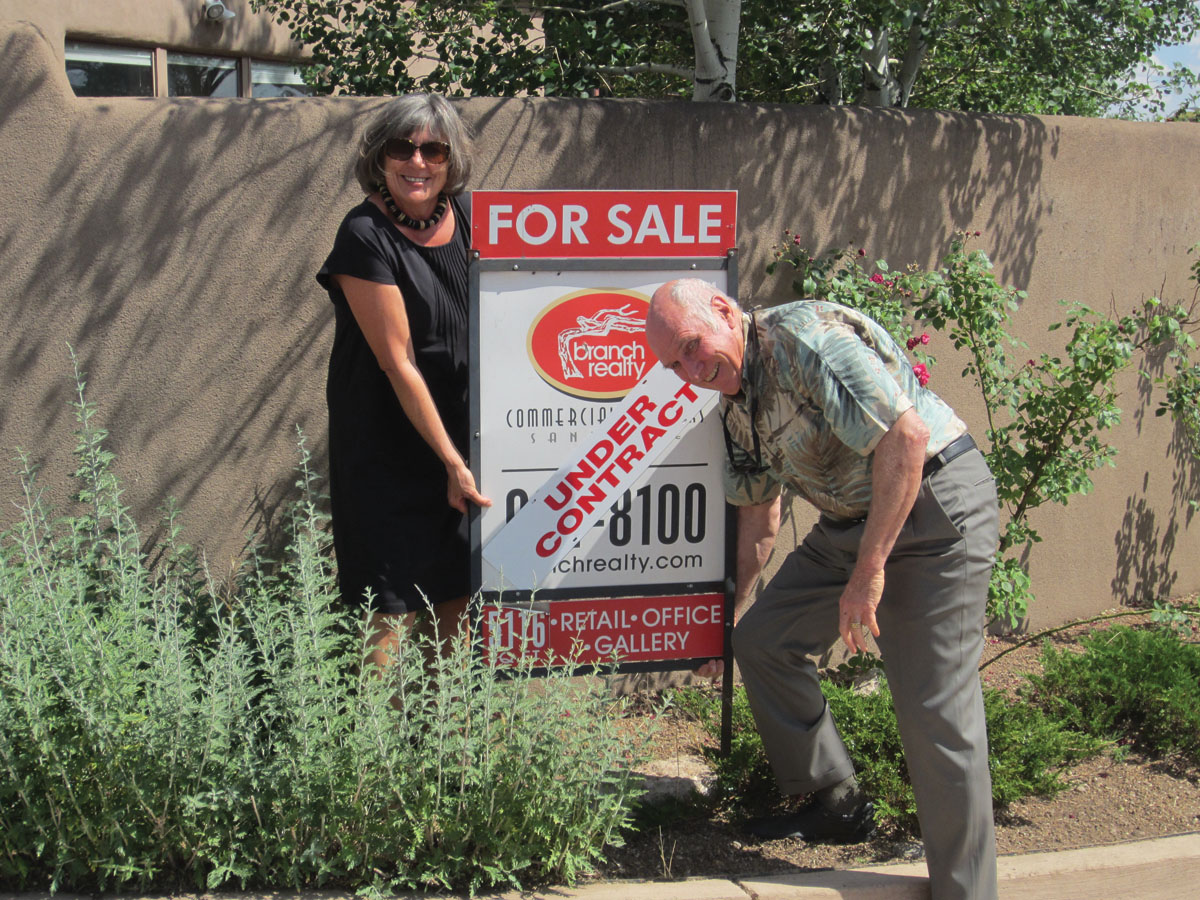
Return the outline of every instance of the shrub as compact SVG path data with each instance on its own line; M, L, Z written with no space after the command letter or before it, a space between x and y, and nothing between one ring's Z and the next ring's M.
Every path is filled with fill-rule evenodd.
M793 290L799 297L833 301L858 309L875 319L912 355L920 384L925 384L936 361L927 348L945 339L967 359L962 378L970 377L979 390L986 417L982 433L988 464L996 479L999 500L1006 515L988 596L988 617L1017 628L1033 598L1026 560L1029 545L1042 540L1029 514L1046 503L1067 504L1074 495L1090 493L1094 470L1115 464L1116 449L1104 436L1121 421L1122 410L1115 378L1141 354L1147 357L1142 375L1147 391L1154 383L1164 388L1155 415L1171 414L1183 432L1180 460L1200 458L1200 361L1196 360L1196 334L1200 332L1200 258L1192 266L1193 297L1170 304L1151 297L1125 311L1097 311L1079 303L1068 307L1065 320L1049 327L1069 331L1062 355L1043 353L1031 359L1008 329L1026 294L1000 284L985 253L967 248L971 235L959 233L938 266L926 272L914 264L897 271L881 259L870 264L864 250L837 249L823 253L810 252L800 237L787 231L766 272L793 270Z
M597 679L533 678L524 670L499 680L465 641L431 666L431 647L406 641L385 673L364 666L364 629L336 599L325 526L301 439L300 498L288 517L288 548L277 564L253 556L230 586L216 586L170 521L154 567L122 502L120 484L79 378L77 512L56 521L43 501L33 468L23 457L24 506L19 524L0 537L0 884L14 888L89 891L160 886L295 888L334 884L348 888L480 888L542 879L571 880L619 836L636 792L629 772L647 738L622 732Z
M1137 630L1119 626L1083 638L1083 653L1055 649L1047 645L1043 651L1044 674L1030 677L1026 696L1072 728L1110 740L1126 740L1152 753L1177 752L1200 764L1200 645L1183 642L1177 632L1164 628Z
M1066 787L1059 774L1066 765L1099 752L1104 742L1069 729L1036 707L1009 701L1001 692L984 690L989 739L989 759L995 804L1002 806L1028 795L1052 796ZM885 682L874 693L862 694L827 680L821 686L853 762L860 785L875 803L878 824L902 833L917 833L916 809L890 695ZM733 713L733 752L723 760L713 749L707 751L717 773L719 797L729 806L754 813L769 805L778 792L741 685L735 689ZM714 737L719 734L719 699L698 702L693 697L684 702L697 711Z

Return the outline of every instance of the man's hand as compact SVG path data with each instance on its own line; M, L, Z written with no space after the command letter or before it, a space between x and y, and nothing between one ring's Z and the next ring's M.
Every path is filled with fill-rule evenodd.
M724 659L712 659L702 665L692 673L697 677L703 679L708 679L714 682L722 677L724 673Z
M880 633L876 618L876 611L880 602L884 583L884 572L881 570L870 576L860 576L856 569L841 596L839 603L839 630L843 641L852 653L870 650L865 639L864 629L877 638Z

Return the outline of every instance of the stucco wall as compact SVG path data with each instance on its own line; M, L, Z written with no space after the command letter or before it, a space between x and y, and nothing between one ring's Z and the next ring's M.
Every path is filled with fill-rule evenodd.
M238 557L244 532L270 520L292 480L296 426L303 428L319 460L325 448L324 369L332 335L331 308L313 278L345 210L361 196L348 171L356 134L379 100L78 100L61 69L61 33L9 22L0 25L5 74L0 84L0 312L4 398L0 413L0 448L22 447L44 465L44 478L60 500L72 448L68 343L74 347L116 451L129 502L147 531L168 495L181 502L188 538L204 546L217 574ZM819 247L848 242L894 264L934 262L955 229L977 229L1003 280L1030 291L1017 327L1036 352L1056 345L1044 325L1060 316L1059 298L1123 305L1161 290L1169 297L1191 296L1186 248L1200 239L1200 126L835 108L704 105L668 102L475 99L460 106L479 134L475 188L735 188L740 192L740 298L754 304L787 299L787 281L763 274L773 244L788 226ZM1177 595L1200 588L1197 529L1184 500L1197 496L1197 470L1172 455L1173 427L1136 406L1144 386L1132 375L1123 386L1131 411L1118 434L1118 468L1097 473L1095 493L1033 517L1047 541L1032 552L1037 624L1059 621L1139 596ZM934 385L982 435L981 409L952 354L934 346L941 360ZM0 479L0 522L12 521L17 481Z
M219 54L251 54L258 57L294 59L303 54L285 28L274 23L268 15L251 11L249 0L225 0L225 6L236 14L233 19L213 23L202 18L203 0L0 0L0 23L26 22L35 26L49 37L61 61L63 38L158 46Z

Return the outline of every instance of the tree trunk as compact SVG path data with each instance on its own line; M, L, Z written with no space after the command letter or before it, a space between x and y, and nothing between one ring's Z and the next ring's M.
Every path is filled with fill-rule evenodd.
M908 42L898 81L899 87L898 106L907 107L918 72L926 56L929 46L925 33L929 13L928 9L919 16L914 18L909 30Z
M695 63L693 101L731 101L736 99L736 77L737 49L740 21L741 0L686 0L685 4L694 45Z
M840 105L842 101L842 74L837 65L836 52L821 60L818 73L820 84L818 96L819 102L833 106Z
M899 94L899 85L891 73L888 59L889 41L889 34L885 25L871 32L872 46L862 51L863 69L864 69L863 104L868 106L891 107L895 105Z

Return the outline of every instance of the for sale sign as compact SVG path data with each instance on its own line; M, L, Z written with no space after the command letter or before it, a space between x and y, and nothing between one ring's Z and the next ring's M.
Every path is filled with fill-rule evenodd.
M547 191L495 192L486 191L473 194L472 228L474 249L484 258L625 258L648 257L723 257L735 247L736 191Z
M472 225L477 257L473 265L473 463L481 489L496 502L474 518L475 576L488 604L481 625L492 650L549 660L648 662L722 656L727 549L721 461L724 450L713 392L692 389L658 364L645 341L645 317L656 287L677 277L700 277L734 294L732 265L736 196L731 192L478 192L473 196Z

